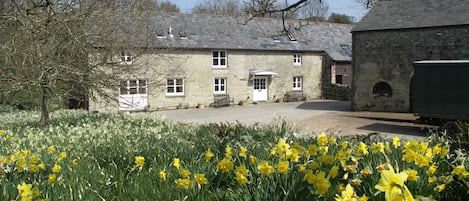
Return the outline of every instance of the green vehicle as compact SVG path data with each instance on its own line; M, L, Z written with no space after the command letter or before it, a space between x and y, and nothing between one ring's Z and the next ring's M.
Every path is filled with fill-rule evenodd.
M412 82L411 102L414 114L420 117L418 122L429 124L438 125L443 132L445 130L449 133L456 133L458 130L456 123L458 121L469 121L469 60L428 60L424 61L418 61L414 62L414 76Z

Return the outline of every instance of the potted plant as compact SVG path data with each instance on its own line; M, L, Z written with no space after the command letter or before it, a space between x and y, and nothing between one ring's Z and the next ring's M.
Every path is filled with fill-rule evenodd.
M278 100L277 98L275 102L278 103L283 103L283 98L278 98Z
M196 107L196 108L200 109L204 109L205 107L206 106L202 103L198 103Z
M238 104L238 105L243 106L244 106L248 103L247 102L246 100L240 100Z

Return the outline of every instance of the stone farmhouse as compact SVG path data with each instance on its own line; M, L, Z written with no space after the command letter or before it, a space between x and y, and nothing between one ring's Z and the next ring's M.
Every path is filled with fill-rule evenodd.
M297 20L285 22L287 27L301 27L288 34L283 33L282 21L278 19L264 18L255 18L248 21L244 18L221 16L181 14L165 14L146 21L138 21L140 27L144 27L142 36L134 38L135 47L122 52L114 57L125 68L131 68L133 73L124 75L120 81L120 88L115 89L119 100L114 103L109 103L99 100L90 102L89 109L93 111L144 110L153 110L194 107L198 105L211 106L220 106L238 104L241 100L250 103L259 102L290 101L301 100L307 97L312 99L327 98L325 88L339 79L345 80L351 76L350 72L337 75L331 73L342 68L351 67L351 25L316 22L302 22L300 26Z
M469 1L465 0L395 0L391 1L381 1L352 29L353 45L353 59L352 110L386 111L399 112L411 112L413 99L412 83L413 73L413 62L420 60L450 60L469 59Z

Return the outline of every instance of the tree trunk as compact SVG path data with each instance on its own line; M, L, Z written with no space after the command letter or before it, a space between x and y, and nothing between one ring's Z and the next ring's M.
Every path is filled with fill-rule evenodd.
M42 101L41 108L41 118L39 123L40 127L44 128L45 127L48 125L49 119L49 103L50 95L49 91L50 89L46 87L43 87L42 91L43 91Z

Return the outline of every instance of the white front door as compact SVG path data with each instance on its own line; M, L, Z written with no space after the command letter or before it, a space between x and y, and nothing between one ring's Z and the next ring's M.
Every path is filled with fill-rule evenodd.
M255 77L253 80L253 88L254 86L253 95L253 101L267 101L268 97L267 85L268 85L266 77Z

